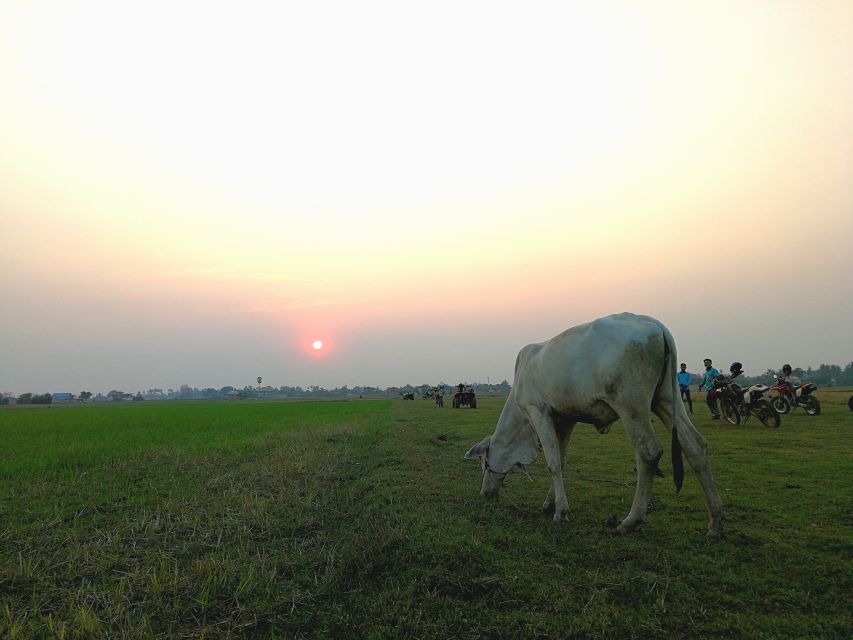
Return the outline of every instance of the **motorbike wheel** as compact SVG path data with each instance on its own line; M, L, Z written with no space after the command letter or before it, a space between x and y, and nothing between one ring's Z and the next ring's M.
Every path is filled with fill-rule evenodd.
M765 427L778 428L781 423L780 413L775 409L772 403L766 400L762 400L759 404L756 414L759 420Z
M733 398L728 395L724 395L719 399L720 411L723 419L732 425L736 426L740 424L740 416L737 405Z
M806 399L804 409L807 414L811 416L816 416L820 414L821 410L820 403L816 397L809 395Z
M738 411L741 417L746 418L750 415L750 408L748 404L742 401L738 406Z
M791 406L787 399L783 396L779 395L773 397L771 401L772 406L779 414L784 415L790 412Z

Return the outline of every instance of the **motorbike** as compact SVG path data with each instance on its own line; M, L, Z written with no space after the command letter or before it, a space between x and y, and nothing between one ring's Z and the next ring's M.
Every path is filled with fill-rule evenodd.
M812 393L818 389L814 384L807 383L795 386L786 380L777 378L777 385L770 389L777 394L771 397L772 406L783 416L797 408L802 407L808 416L818 416L822 409L819 401Z
M722 418L726 421L735 426L740 425L741 418L739 408L740 400L731 385L732 377L721 374L714 379L713 383L712 392L716 400L717 406Z
M781 423L781 418L779 413L770 401L763 396L771 389L765 385L757 384L744 388L734 382L730 382L729 386L738 398L738 411L745 424L750 416L755 416L765 427L778 428Z

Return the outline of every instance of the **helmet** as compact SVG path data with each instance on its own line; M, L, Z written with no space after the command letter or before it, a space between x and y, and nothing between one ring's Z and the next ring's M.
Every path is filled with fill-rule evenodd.
M730 367L730 372L733 373L742 369L742 364L739 362L733 362Z
M782 368L783 373L787 375L791 373L792 372L792 368L790 364L784 364Z

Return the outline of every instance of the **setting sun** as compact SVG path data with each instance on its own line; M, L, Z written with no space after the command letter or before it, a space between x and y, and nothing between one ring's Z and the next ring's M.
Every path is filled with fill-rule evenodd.
M320 340L315 340L312 344L313 349L317 350L321 350L323 347L323 342Z

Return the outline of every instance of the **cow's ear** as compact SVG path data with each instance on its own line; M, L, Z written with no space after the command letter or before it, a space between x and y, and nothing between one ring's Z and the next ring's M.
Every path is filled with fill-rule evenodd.
M490 436L488 436L479 443L473 446L464 456L465 459L471 459L486 455L488 451L490 443Z

